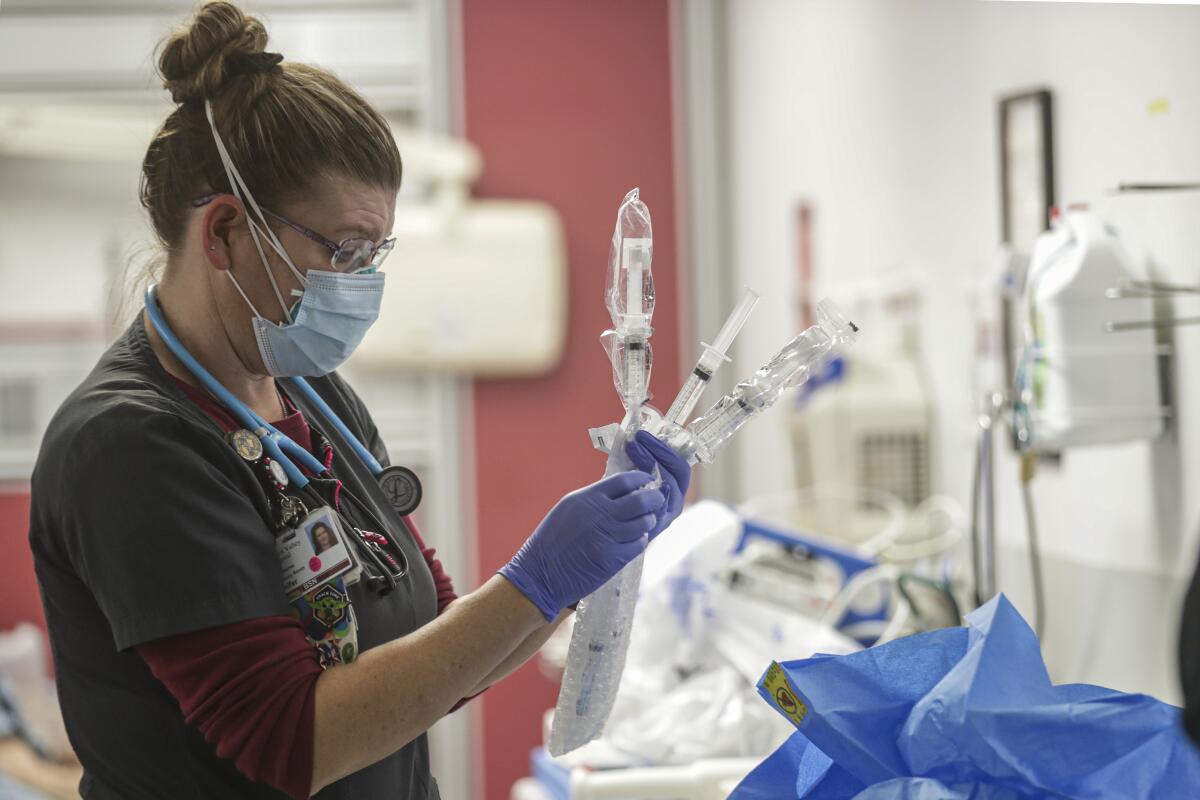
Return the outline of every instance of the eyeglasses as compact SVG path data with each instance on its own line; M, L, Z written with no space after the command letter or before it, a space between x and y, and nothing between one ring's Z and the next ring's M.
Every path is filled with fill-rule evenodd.
M395 237L390 237L378 244L371 240L362 238L348 238L336 243L318 233L283 216L264 208L263 213L284 224L311 240L323 245L332 252L330 263L333 270L339 272L355 272L370 268L379 268L395 246ZM218 197L223 193L214 193L192 200L193 207L200 208Z

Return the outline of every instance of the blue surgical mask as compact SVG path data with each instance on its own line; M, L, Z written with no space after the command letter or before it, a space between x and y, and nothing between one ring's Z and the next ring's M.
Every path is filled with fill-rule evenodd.
M379 314L385 279L384 273L364 274L311 270L306 274L307 284L291 323L280 325L256 315L253 324L259 351L268 374L278 377L325 375L339 367L349 358Z
M253 326L259 351L268 374L275 377L322 376L335 370L348 359L379 315L386 275L370 268L354 273L342 273L326 270L311 269L304 273L298 270L275 235L233 163L217 131L210 102L206 104L206 111L215 142L233 191L246 206L250 233L278 300L288 321L282 324L271 321L258 312L230 270L226 272L254 315ZM290 307L285 301L271 269L264 248L264 243L278 254L304 288L299 294L300 299Z

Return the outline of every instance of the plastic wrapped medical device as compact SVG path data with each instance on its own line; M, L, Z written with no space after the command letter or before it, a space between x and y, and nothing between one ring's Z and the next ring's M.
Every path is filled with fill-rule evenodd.
M692 463L711 463L716 454L747 421L771 407L785 390L802 384L841 347L851 344L857 338L858 328L841 314L835 305L826 298L817 305L817 323L793 339L767 363L716 403L702 416L683 428L667 423L659 433L682 455Z
M602 335L601 340L613 366L615 387L627 412L636 409L649 398L648 389L653 360L649 340L653 331L651 324L655 303L655 296L651 265L653 252L652 224L649 210L639 197L639 189L635 188L627 194L619 208L610 249L605 296L613 327Z
M653 245L650 213L635 188L628 193L619 207L610 250L605 298L614 326L600 338L613 366L614 384L627 414L620 425L609 426L603 444L608 453L605 476L634 468L625 453L625 444L641 426L643 406L647 399L652 360L649 341L654 303L654 291L651 267ZM625 656L642 565L640 556L600 589L580 603L548 748L553 756L568 752L595 738L603 728L613 704Z
M819 307L819 322L786 345L774 358L686 429L672 420L687 418L707 381L685 383L667 421L645 404L649 377L648 341L653 303L653 285L650 276L650 217L635 188L620 206L610 259L609 281L606 298L616 328L605 333L605 348L613 362L615 383L627 413L622 424L592 431L596 445L609 452L605 475L632 468L623 446L638 428L645 427L664 438L692 463L708 463L746 421L770 407L785 389L800 385L842 346L852 342L858 331L826 300ZM555 757L571 751L600 736L612 709L624 667L643 563L640 556L593 594L580 601L547 748ZM751 311L757 297L750 291L731 315L712 346L707 345L699 363L711 376L725 359L724 354Z

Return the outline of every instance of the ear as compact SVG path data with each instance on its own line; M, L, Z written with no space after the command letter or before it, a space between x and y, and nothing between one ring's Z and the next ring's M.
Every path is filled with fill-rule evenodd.
M225 270L231 269L232 261L230 251L230 234L232 230L245 224L246 217L243 204L233 195L225 194L217 197L207 205L202 223L202 242L205 257L213 268Z

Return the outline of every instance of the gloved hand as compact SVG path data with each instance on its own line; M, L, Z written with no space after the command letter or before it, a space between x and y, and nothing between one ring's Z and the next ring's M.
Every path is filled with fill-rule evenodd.
M649 532L650 541L668 527L681 512L691 477L691 466L668 445L645 430L639 430L626 446L626 454L637 468L651 474L657 464L662 480L661 490L666 498L666 503L656 514L656 524Z
M556 504L513 558L499 573L515 585L551 622L566 607L595 591L644 550L646 542L645 534L657 526L658 512L666 506L665 494L657 488L641 489L654 480L651 475L640 471L629 471L610 476L565 496Z

